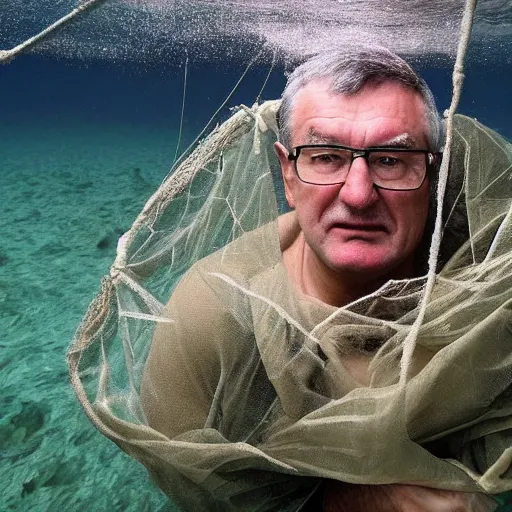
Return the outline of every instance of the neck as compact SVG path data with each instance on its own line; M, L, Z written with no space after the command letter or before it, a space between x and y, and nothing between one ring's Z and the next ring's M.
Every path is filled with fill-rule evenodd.
M359 272L345 272L330 268L322 261L316 255L307 244L302 233L293 242L283 253L283 260L289 275L302 292L323 302L337 307L341 307L362 297L374 292L391 279L402 279L414 276L414 267L412 261L407 262L392 272L384 275L377 273L373 275L367 273L363 275Z

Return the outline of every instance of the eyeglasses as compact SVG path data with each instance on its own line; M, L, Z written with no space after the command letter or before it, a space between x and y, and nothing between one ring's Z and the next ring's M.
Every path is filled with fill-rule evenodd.
M288 154L288 159L295 162L295 170L300 180L306 183L317 185L330 185L345 183L353 161L361 156L366 161L375 187L393 190L413 190L421 187L429 171L433 171L440 161L441 153L434 153L424 149L412 149L377 147L373 147L365 149L357 149L343 146L318 144L297 146Z

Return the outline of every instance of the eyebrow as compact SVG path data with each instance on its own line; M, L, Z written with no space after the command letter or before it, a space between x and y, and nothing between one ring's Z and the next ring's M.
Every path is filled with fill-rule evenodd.
M331 137L327 137L317 132L316 132L314 128L309 128L307 135L307 144L327 144L340 145L340 141L335 138Z
M416 147L416 142L414 138L407 133L404 133L384 142L372 147L380 147L399 148L410 149Z
M378 147L411 149L416 146L416 142L414 138L407 133L403 133L393 138L372 146L370 147ZM342 145L338 139L320 134L313 129L315 128L309 128L307 135L307 144L323 144Z

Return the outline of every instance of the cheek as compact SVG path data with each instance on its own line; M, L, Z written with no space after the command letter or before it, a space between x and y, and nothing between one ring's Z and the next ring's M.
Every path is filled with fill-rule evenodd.
M429 209L429 192L428 187L425 190L421 189L412 194L405 202L401 202L400 206L396 211L400 213L397 222L398 230L401 231L407 245L419 243L424 231Z
M311 226L319 223L323 214L333 202L337 194L333 188L329 187L324 187L302 184L294 189L295 208L300 221L303 221Z
M429 212L430 202L430 189L427 183L424 188L417 192L421 192L417 198L413 202L413 207L416 216L418 220L418 225L421 226L420 230L422 234L423 232Z

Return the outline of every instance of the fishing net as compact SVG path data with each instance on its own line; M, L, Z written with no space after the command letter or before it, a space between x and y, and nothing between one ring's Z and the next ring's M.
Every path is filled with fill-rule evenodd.
M185 157L150 199L130 230L120 239L117 258L80 327L68 354L71 378L81 404L98 429L146 467L163 492L186 510L298 510L326 478L356 484L408 483L472 493L496 494L512 489L512 350L511 310L512 304L512 218L511 143L467 116L449 117L446 191L441 176L438 227L434 233L430 261L422 277L389 282L374 293L338 309L300 293L290 280L283 262L283 253L301 232L294 211L287 211L276 153L278 101L248 107L241 107Z
M375 293L339 309L302 295L289 281L281 255L299 230L294 212L284 213L275 150L277 101L250 108L241 108L192 152L152 197L130 231L120 241L117 260L78 332L69 354L70 373L80 401L97 428L145 465L159 486L186 510L297 510L323 477L355 483L410 482L458 491L498 493L512 488L511 314L512 278L511 237L512 149L508 142L473 119L456 116L447 192L445 196L441 256L447 261L437 275L420 324L416 329L427 277L390 282ZM401 378L405 345L413 334L414 341L407 379ZM354 369L363 361L370 365L363 381Z

